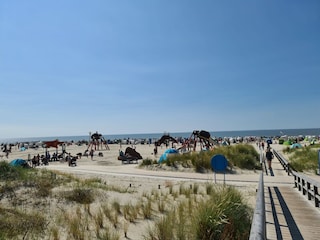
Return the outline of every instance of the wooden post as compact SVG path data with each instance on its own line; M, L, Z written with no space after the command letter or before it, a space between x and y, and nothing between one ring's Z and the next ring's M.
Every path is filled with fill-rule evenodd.
M318 187L316 186L314 186L314 193L315 207L319 207L319 202L318 195L319 195L318 191Z

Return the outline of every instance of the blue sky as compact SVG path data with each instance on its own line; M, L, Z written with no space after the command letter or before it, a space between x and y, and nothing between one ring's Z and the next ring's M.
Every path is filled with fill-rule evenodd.
M307 128L318 128L320 116L320 0L303 1L298 0L280 1L232 0L228 1L154 0L92 1L70 0L45 1L35 0L21 1L13 0L0 2L0 138L81 135L96 131L106 134L176 132L185 132L202 129L212 131Z

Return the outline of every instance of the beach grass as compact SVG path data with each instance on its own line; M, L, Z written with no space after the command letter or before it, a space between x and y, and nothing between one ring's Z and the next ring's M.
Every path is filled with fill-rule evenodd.
M97 177L89 178L79 178L74 175L40 169L27 169L11 166L6 162L0 162L0 239L117 239L130 238L130 230L139 226L143 226L139 231L141 239L205 239L196 237L202 235L201 231L195 227L201 223L204 226L211 226L209 220L203 219L198 214L205 209L215 209L229 207L223 204L211 206L212 202L219 203L218 199L225 201L235 201L245 219L250 219L251 214L245 202L233 197L240 193L232 188L217 188L213 184L199 183L194 184L176 183L169 181L164 182L162 188L145 189L140 193L132 189L125 190L123 186L111 186ZM250 223L245 222L237 216L233 216L232 211L222 210L230 214L223 222L226 226L220 228L236 233L239 226L233 221L240 219L250 229ZM235 211L236 207L232 204L234 213L241 215ZM241 230L246 234L247 230L242 226ZM145 220L148 224L142 224ZM213 218L216 213L212 212Z
M183 154L177 154L169 155L167 159L164 162L167 166L176 167L179 165L185 168L193 168L197 172L206 172L212 170L211 161L212 157L217 154L222 154L227 158L228 162L228 168L231 172L234 167L237 167L243 169L253 170L262 169L259 160L259 155L255 149L252 145L244 144L238 144L236 145L215 147L213 150L202 151L198 152L191 152ZM152 164L152 162L148 162L148 163Z
M171 211L169 211L167 215L163 216L156 222L155 226L148 231L145 239L149 240L156 239L241 239L248 239L250 230L250 226L252 213L252 209L247 205L239 192L231 187L215 187L212 191L209 196L197 202L192 198L187 198L188 200L182 201Z
M285 153L289 155L288 159L291 166L291 167L297 171L303 172L304 171L314 171L316 174L316 170L319 168L318 159L318 151L320 147L320 144L313 144L315 145L310 145L306 147L298 148L292 148L292 149L289 147L283 150L284 152Z

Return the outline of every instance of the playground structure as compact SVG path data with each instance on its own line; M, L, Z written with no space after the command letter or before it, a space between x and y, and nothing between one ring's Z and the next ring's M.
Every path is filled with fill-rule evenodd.
M196 151L196 147L198 142L200 143L200 149L210 149L215 145L215 141L211 138L210 132L204 130L198 131L200 130L194 130L191 135L188 141L187 142L188 145L193 144L193 151Z
M156 155L158 151L157 147L162 146L160 145L165 144L167 148L168 147L170 142L171 142L172 148L174 143L178 143L178 141L176 139L172 137L168 134L164 134L159 140L155 141L155 143L154 154Z
M103 135L96 132L96 133L90 134L90 139L87 150L91 147L91 150L100 150L100 148L103 149L103 145L104 146L106 150L110 150L110 149L106 140L103 136Z
M210 149L217 143L211 136L210 132L203 130L194 130L191 135L188 139L181 144L183 145L176 150L178 150L182 152L191 150L196 151L196 148L199 142L200 145L200 149ZM175 148L174 143L178 144L178 141L174 138L172 137L168 134L164 134L159 140L155 142L155 145L154 154L157 154L157 147L163 145L161 144L165 144L168 148L170 141L172 145L171 148Z
M165 144L167 147L171 141L172 145L175 143L178 143L176 139L172 137L168 134L164 134L159 140L155 142L156 147L157 146L161 146L161 144Z

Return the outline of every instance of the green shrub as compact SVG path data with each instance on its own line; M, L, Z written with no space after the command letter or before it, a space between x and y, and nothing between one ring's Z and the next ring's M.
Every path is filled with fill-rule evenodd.
M250 234L251 220L252 215L251 210L244 202L240 193L232 187L227 187L215 192L211 195L211 199L205 202L200 203L194 219L194 223L196 239L248 239Z
M22 179L25 177L27 173L26 172L32 169L28 169L21 167L11 166L8 162L4 161L1 161L0 164L0 180L17 180Z
M252 145L244 144L236 144L238 145L224 146L214 148L214 150L197 152L193 152L185 154L178 154L170 155L164 163L169 166L175 166L175 163L179 163L184 166L189 166L190 161L194 167L196 172L203 172L211 169L211 160L213 156L217 154L221 154L225 156L228 160L229 168L236 166L243 169L247 169L251 170L258 169L262 169L259 160L259 154Z
M239 168L252 170L255 169L259 169L261 168L259 160L259 155L255 149L252 145L242 144L239 144L235 145L224 147L217 148L217 151L214 152L218 153L216 152L223 154L229 161L231 165L239 167Z
M36 186L37 191L36 194L38 197L46 197L50 195L51 194L51 190L54 186L52 181L49 179L42 179L42 181L38 181L35 186Z
M318 169L318 153L316 148L310 147L304 147L306 148L295 149L291 149L291 151L290 151L292 154L289 158L290 165L297 171L304 172L302 171L310 170L314 170Z
M44 217L39 213L24 213L20 211L13 209L8 209L0 208L0 240L2 236L4 240L5 239L11 239L15 238L22 239L34 239L35 235L42 233L45 229L47 223Z
M89 204L93 202L94 200L94 195L93 191L89 189L76 188L66 193L65 197L67 200L76 202L82 204Z
M157 162L151 159L147 158L148 159L143 159L141 163L140 162L140 166L148 166L154 164L158 163Z
M248 239L249 237L251 225L252 211L244 201L240 192L231 187L220 187L222 188L212 187L209 198L205 200L198 202L191 198L188 198L188 202L184 201L180 202L177 207L166 215L161 217L155 224L154 228L149 230L145 239L149 240L158 239L204 239L209 240L218 239Z

